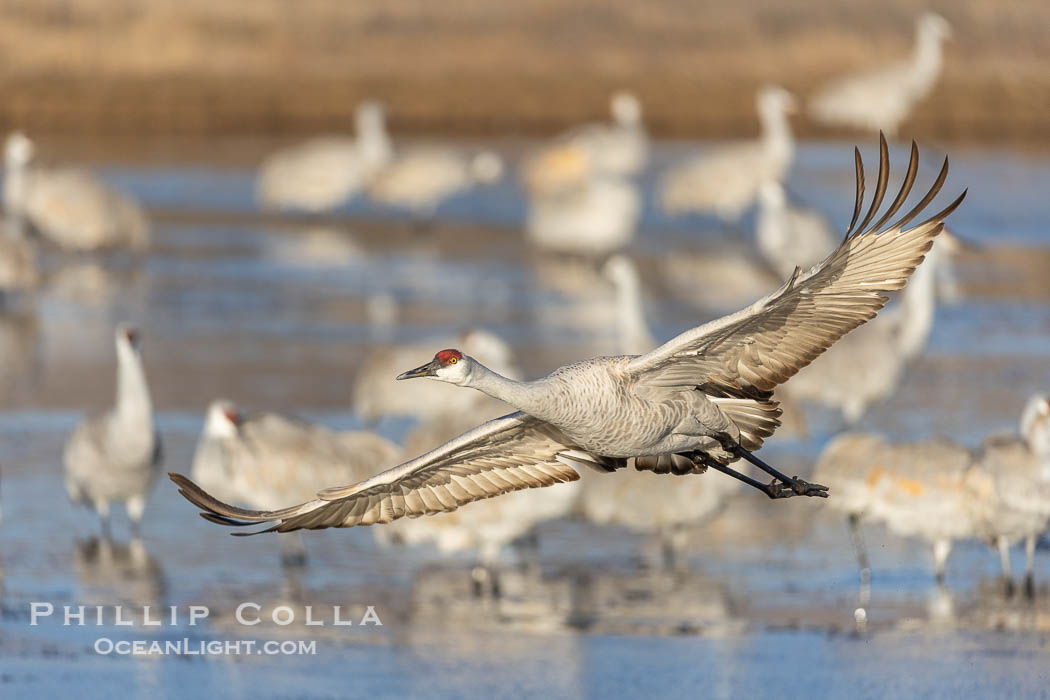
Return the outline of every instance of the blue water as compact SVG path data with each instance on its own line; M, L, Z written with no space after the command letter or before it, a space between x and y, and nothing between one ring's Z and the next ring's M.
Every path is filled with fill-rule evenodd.
M45 281L28 318L0 314L0 459L4 523L0 528L0 696L169 697L459 697L818 696L1032 697L1048 693L1050 615L1045 583L1035 604L1001 600L996 585L998 559L980 543L961 543L952 555L947 592L933 587L927 547L866 528L874 569L870 629L857 636L852 622L858 574L841 518L816 503L772 503L745 493L715 522L691 534L685 578L668 580L639 565L654 544L643 536L573 521L550 522L540 528L540 593L522 594L498 610L456 594L471 564L469 555L446 558L428 550L379 549L368 528L309 534L309 566L294 576L281 570L272 538L237 539L199 518L166 480L158 480L149 503L142 551L130 548L123 515L116 517L117 549L99 549L95 517L68 504L62 483L61 446L82 414L106 408L112 396L111 328L122 319L140 323L168 469L186 472L207 402L224 395L251 409L283 411L343 429L365 427L349 408L355 370L368 353L388 343L413 342L479 325L508 338L529 375L581 357L615 351L615 309L610 288L588 268L536 256L518 233L525 205L514 177L442 204L433 232L418 232L398 212L356 199L321 222L307 217L262 218L255 211L252 171L200 166L102 168L104 175L159 213L153 251L142 261L118 254L93 260L44 252ZM975 446L990 432L1013 429L1025 396L1050 384L1050 293L1038 270L1050 270L1049 159L987 149L953 149L943 202L968 185L971 195L950 221L954 230L986 248L966 255L959 269L960 299L939 307L926 353L911 366L895 397L871 410L862 426L903 440L945 435ZM632 253L640 265L654 330L665 338L712 316L669 290L663 265L680 251L750 240L705 217L669 218L650 203L664 166L708 144L658 144L653 166L640 181L648 203ZM853 209L852 143L802 143L788 185L793 194L844 227ZM56 604L210 605L214 616L201 626L66 627L51 619L33 628L27 619L33 600ZM313 640L316 655L133 658L95 653L99 639ZM300 605L375 604L382 628L240 627L230 622L231 611L243 600ZM817 411L807 437L776 436L762 453L786 468L805 471L839 424ZM385 418L376 429L393 440L403 440L413 421ZM594 610L580 602L592 590L631 590ZM918 187L934 178L943 153L923 152ZM1050 553L1038 552L1037 580L1050 578ZM448 593L448 611L427 602ZM891 162L903 163L907 150L895 146ZM873 139L863 152L875 164Z

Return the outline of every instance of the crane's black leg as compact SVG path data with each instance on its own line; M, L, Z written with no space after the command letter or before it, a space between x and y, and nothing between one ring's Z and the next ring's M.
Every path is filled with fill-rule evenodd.
M828 487L822 485L807 482L797 477L788 477L771 466L750 452L738 445L732 445L729 450L772 476L791 489L794 495L800 495L827 498Z
M709 460L705 463L711 468L721 472L765 493L771 499L775 499L788 498L797 495L793 490L774 479L768 484L764 484L727 466L720 464L713 460Z

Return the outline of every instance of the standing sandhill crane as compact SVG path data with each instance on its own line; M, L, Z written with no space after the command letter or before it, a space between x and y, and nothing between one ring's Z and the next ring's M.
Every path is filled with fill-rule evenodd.
M389 378L434 346L430 344L380 348L367 358L356 375L351 404L354 412L366 422L373 423L386 415L412 416L420 418L428 418L449 412L462 413L471 409L487 398L472 393L456 391L452 388L435 383L414 386L392 383ZM516 377L520 375L512 350L502 339L490 332L479 329L471 329L457 336L438 339L441 345L459 345L466 352L506 375Z
M915 104L929 94L940 74L942 65L942 41L951 36L951 27L941 15L927 12L921 15L916 22L916 40L914 52L910 59L872 71L841 78L822 88L809 102L809 112L816 119L827 124L843 125L867 130L881 130L893 138Z
M942 440L911 444L890 444L880 437L861 433L845 433L831 442L822 454L814 471L814 478L823 480L843 498L830 501L831 506L846 513L861 572L862 583L866 584L870 569L859 528L861 520L883 522L892 533L907 537L915 536L929 541L932 546L937 582L943 582L948 558L954 541L975 537L981 513L972 493L976 485L972 454L964 447Z
M522 167L522 177L530 193L563 191L579 185L587 176L602 175L623 178L635 175L644 169L648 160L648 140L642 121L642 110L639 100L631 93L620 91L611 96L610 109L613 119L613 124L588 124L572 129L557 137L549 144L528 156Z
M762 135L757 140L718 148L674 167L664 176L661 197L664 210L672 214L691 212L713 212L724 220L738 220L743 212L754 200L763 182L782 181L793 160L794 142L787 116L796 110L796 101L793 95L778 86L764 86L758 91L757 104Z
M630 243L641 213L642 199L637 187L629 178L644 169L648 158L648 142L641 120L641 108L637 98L627 93L616 93L612 99L611 106L615 125L591 124L570 131L556 138L553 143L528 158L522 169L522 176L529 198L526 231L529 242L544 250L601 257Z
M66 445L64 453L66 490L72 502L92 506L100 518L104 535L108 536L110 503L124 502L134 533L138 534L149 490L161 461L161 442L154 426L152 404L142 360L138 331L122 324L116 331L115 340L118 364L115 407L98 417L79 423Z
M77 168L43 168L32 163L35 149L33 144L23 133L15 132L8 136L5 146L5 178L3 198L7 214L27 221L42 235L65 250L88 251L114 247L127 247L138 251L148 247L150 239L149 223L143 209L126 195L114 189L87 171Z
M648 140L642 119L642 105L635 95L626 91L618 91L610 97L610 110L614 124L590 124L571 131L565 136L568 140L585 148L591 156L591 166L597 172L623 176L634 176L644 169L648 160Z
M457 349L440 350L429 363L398 375L401 380L424 377L477 390L514 406L519 411L486 423L421 456L358 483L321 490L313 501L271 511L244 510L218 501L181 474L170 475L182 494L215 522L228 525L274 523L267 531L349 527L454 510L461 505L513 491L579 479L578 468L614 471L634 460L635 468L683 474L717 470L745 482L773 499L801 496L827 497L826 487L783 474L753 454L778 427L780 410L771 392L845 334L873 317L887 300L881 293L902 288L943 227L942 220L960 204L966 192L941 211L909 229L903 228L931 203L947 176L947 159L931 191L898 221L883 227L909 195L917 167L913 161L898 195L876 222L888 181L888 152L883 138L878 183L870 208L862 220L863 172L859 150L856 154L858 188L852 225L839 246L821 264L804 273L798 272L778 290L743 310L685 332L643 356L598 357L567 365L535 381L518 381L501 376ZM742 458L774 477L768 485L739 472L728 465Z
M25 234L25 229L21 216L6 216L0 223L0 309L5 308L7 295L35 288L39 282L39 274L35 250L31 242Z
M257 198L267 208L303 210L309 212L321 212L335 208L362 190L381 169L391 160L393 153L386 127L383 107L378 102L366 101L359 105L355 114L355 137L331 136L316 138L301 144L280 150L267 157L260 166L257 184Z
M398 457L401 452L396 445L374 433L361 431L339 433L270 413L244 416L230 400L215 400L208 408L205 425L196 449L191 470L194 479L225 499L263 509L279 507L291 493L302 499L309 498L327 484L366 479ZM291 542L282 537L282 562L301 565L306 555L301 542Z
M641 212L642 201L637 187L630 181L616 176L590 174L574 186L549 193L537 194L530 196L526 225L526 234L529 242L542 250L591 256L601 256L625 247L632 240Z
M492 184L499 180L503 172L502 159L493 151L483 151L468 157L455 149L430 147L416 149L398 157L378 173L369 187L370 196L377 202L408 209L414 216L425 220L431 218L440 203L454 195L480 184Z
M762 256L783 280L789 278L796 266L806 270L818 263L834 245L835 237L824 217L815 211L791 204L781 183L769 180L760 187L758 200L759 204L756 228L757 232L757 247Z
M23 207L27 181L26 167L32 156L33 146L23 135L17 133L9 136L5 145L5 179L3 191L4 214L0 227L0 309L6 305L5 295L34 288L40 282L35 251L26 234L27 224Z
M616 292L618 309L617 316L619 343L619 349L622 354L641 355L655 348L658 344L653 336L645 315L641 281L636 266L626 255L615 255L605 262L602 268L603 275L612 282Z
M992 508L980 525L980 537L998 547L1007 594L1012 593L1013 587L1009 556L1010 547L1021 540L1025 541L1026 561L1024 588L1027 597L1034 598L1034 560L1036 539L1050 527L1050 399L1044 393L1029 397L1022 414L1019 435L991 438L985 442L978 457L979 468L993 481L995 496Z
M887 310L876 320L860 329L829 350L822 360L802 370L792 383L784 388L784 395L794 401L813 401L839 410L848 425L856 424L870 406L890 397L899 385L907 366L923 351L933 325L936 308L938 271L949 264L947 257L961 246L959 240L945 231L926 255L926 262L916 273L896 304Z
M871 571L859 526L862 519L884 523L890 531L903 536L918 536L932 542L938 583L944 580L946 562L954 541L978 537L999 548L1005 581L1010 583L1009 546L1025 539L1027 559L1025 586L1029 595L1035 592L1032 580L1035 540L1050 524L1050 403L1045 395L1031 396L1022 415L1020 436L988 438L978 455L943 439L916 444L892 445L879 436L850 432L837 437L824 451L814 471L814 478L827 483L837 494L829 505L846 514L861 573L863 607Z

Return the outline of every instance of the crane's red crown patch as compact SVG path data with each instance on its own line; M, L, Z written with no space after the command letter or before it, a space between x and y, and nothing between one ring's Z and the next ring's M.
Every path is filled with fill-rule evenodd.
M452 349L446 349L438 352L435 356L438 361L444 366L455 364L462 359L462 355L458 350Z

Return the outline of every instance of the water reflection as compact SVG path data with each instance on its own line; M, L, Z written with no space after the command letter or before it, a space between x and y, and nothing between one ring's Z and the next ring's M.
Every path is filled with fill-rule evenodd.
M26 313L0 313L0 401L9 406L22 404L38 384L41 377L41 359L38 351L40 334L38 321L35 312Z
M663 635L723 632L734 627L735 612L727 581L679 568L675 570L662 569L625 571L580 570L572 578L572 607L571 620L574 627L596 634L640 634Z
M367 262L368 252L349 230L331 226L314 226L306 228L279 232L266 236L264 246L264 255L282 262L311 267L339 267L352 264L361 264Z
M74 542L72 565L78 584L78 600L85 604L112 605L116 602L127 603L139 606L162 604L165 600L166 582L164 571L159 560L149 553L143 540L136 538L127 543L119 543L108 538L93 537Z

